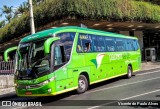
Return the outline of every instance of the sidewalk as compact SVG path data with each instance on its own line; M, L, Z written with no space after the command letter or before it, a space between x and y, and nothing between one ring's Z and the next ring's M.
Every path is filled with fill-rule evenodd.
M8 94L15 91L15 88L14 87L10 87L8 88L0 88L0 98L1 96L1 95Z
M156 69L160 68L160 62L149 62L145 63L147 62L142 62L142 66L141 71L145 71L149 70ZM0 88L0 96L6 94L10 93L15 91L14 87L9 87L11 88Z
M160 62L142 62L141 72L142 71L149 70L156 69L160 68Z

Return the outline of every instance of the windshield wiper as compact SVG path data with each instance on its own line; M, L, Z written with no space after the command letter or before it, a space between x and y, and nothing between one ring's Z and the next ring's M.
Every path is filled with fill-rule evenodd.
M38 63L40 63L41 61L43 61L43 60L48 60L49 61L49 55L46 55L45 57L42 58L42 59L37 59L37 61L36 61L32 64L32 67L43 67L43 66L47 66L47 64L38 64ZM37 65L36 65L37 64Z
M48 65L46 64L41 64L39 65L34 66L36 67L43 67Z

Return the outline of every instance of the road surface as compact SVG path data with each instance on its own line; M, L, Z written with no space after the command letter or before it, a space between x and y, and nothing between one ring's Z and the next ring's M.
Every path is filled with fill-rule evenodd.
M32 106L26 106L22 107L16 106L8 106L0 107L0 108L5 109L22 109L20 108L27 109L45 109L43 108L52 109L63 109L61 108L68 109L119 109L160 109L160 69L154 69L152 70L137 72L132 78L128 79L121 77L103 82L90 86L90 88L87 92L82 94L78 94L74 91L60 95L56 96L48 97L17 97L15 93L15 92L6 95L0 96L0 101L10 101L14 102L13 101L17 102L28 103L28 102L32 103L32 105L37 102L38 104L36 105L42 105L42 107Z

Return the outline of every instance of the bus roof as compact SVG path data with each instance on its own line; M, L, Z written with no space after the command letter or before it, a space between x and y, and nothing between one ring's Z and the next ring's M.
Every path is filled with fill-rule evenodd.
M68 26L64 27L60 27L52 29L50 29L38 32L34 34L30 35L27 36L23 38L20 42L21 43L28 42L44 38L49 37L49 36L52 37L52 35L57 33L64 32L78 32L92 34L102 35L109 36L118 37L137 39L136 37L132 37L120 34L109 32L108 32L97 30L86 28L84 28L76 26Z

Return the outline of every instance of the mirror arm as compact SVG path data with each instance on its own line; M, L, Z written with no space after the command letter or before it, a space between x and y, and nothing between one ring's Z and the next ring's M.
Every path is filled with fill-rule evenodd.
M61 39L58 37L55 37L47 39L44 43L44 52L45 54L49 54L51 50L50 48L52 43L55 41Z
M4 55L4 61L8 62L8 57L10 52L17 50L18 47L16 45L15 47L7 48L9 49L5 50Z

